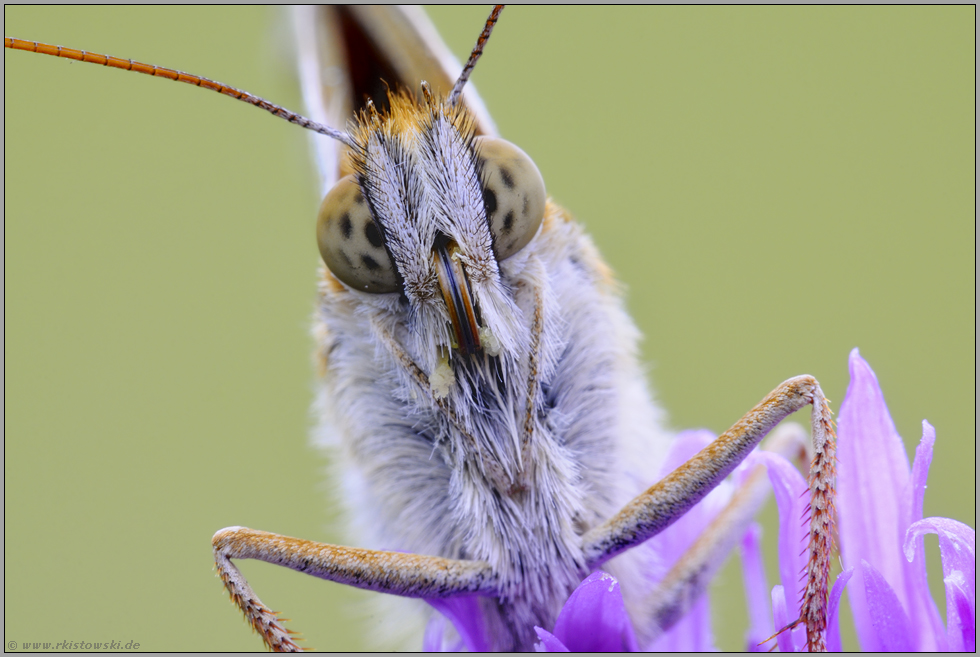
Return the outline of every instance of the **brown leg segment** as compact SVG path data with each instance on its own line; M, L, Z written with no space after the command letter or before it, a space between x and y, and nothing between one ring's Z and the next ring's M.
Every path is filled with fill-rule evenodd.
M212 539L212 543L217 571L233 600L270 649L277 652L292 652L301 650L292 639L292 633L283 627L275 612L270 611L257 597L231 559L256 559L328 580L369 590L415 598L443 598L461 594L495 594L495 580L488 563L346 547L308 541L241 527L230 527L217 532Z
M811 494L807 576L800 619L807 627L808 646L811 651L825 651L828 589L833 526L836 445L831 413L818 383L813 377L804 375L788 380L780 385L730 429L683 465L628 504L609 521L591 530L583 536L583 548L589 567L595 568L616 555L649 539L677 520L724 479L783 418L807 405L812 405L812 437L814 453L808 482Z
M736 543L740 541L758 512L768 499L771 489L766 466L759 464L746 476L727 505L671 568L647 599L637 629L647 631L646 641L652 641L680 620L707 589L711 581ZM788 423L779 426L761 448L798 462L805 462L807 435L800 425Z

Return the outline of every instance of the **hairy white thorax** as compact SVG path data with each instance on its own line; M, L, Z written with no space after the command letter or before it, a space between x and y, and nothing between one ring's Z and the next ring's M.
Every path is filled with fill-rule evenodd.
M317 315L318 348L323 359L324 379L320 394L321 424L317 441L331 447L358 532L358 545L488 561L513 587L513 600L545 600L545 609L515 609L509 621L530 631L533 625L551 626L562 603L583 575L578 536L612 514L650 483L668 441L658 431L660 415L650 401L635 355L637 334L588 238L551 203L542 228L522 262L501 269L516 310L516 323L530 335L535 319L535 295L550 301L542 305L543 337L537 345L541 374L535 389L528 390L530 352L505 350L495 359L484 354L449 358L455 378L444 405L406 369L399 348L420 364L428 359L416 348L422 334L414 324L418 319L402 301L358 298L366 295L340 287L324 272ZM523 430L529 396L534 430L522 452Z
M491 126L464 103L451 104L426 85L418 99L402 90L388 94L385 107L363 109L349 131L357 146L340 150L339 181L323 202L318 233L327 267L322 268L314 330L320 374L317 443L329 449L354 528L353 543L369 547L489 562L499 578L501 596L481 601L498 650L532 645L534 625L551 627L564 600L587 573L581 549L581 535L607 518L651 483L669 443L637 362L638 332L625 311L618 287L584 231L546 195L537 169L523 151L495 137ZM641 548L605 566L628 581L640 577L634 566L651 556ZM316 105L323 99L307 90L307 102L316 120ZM462 295L458 305L449 300L455 290ZM639 596L646 587L624 587Z

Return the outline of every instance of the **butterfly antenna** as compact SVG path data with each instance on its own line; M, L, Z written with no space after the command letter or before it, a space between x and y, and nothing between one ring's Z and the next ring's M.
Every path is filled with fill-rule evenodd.
M13 38L5 37L5 48L27 51L59 57L121 69L164 78L193 85L214 91L258 107L292 123L339 141L352 147L356 144L351 136L344 132L319 123L245 91L202 77L175 70L143 63L75 49Z
M479 36L466 64L463 69L452 90L449 96L448 101L450 105L455 105L461 95L463 88L468 80L471 73L477 62L483 53L483 50L497 21L499 16L505 5L495 5L490 15L486 21L484 28Z

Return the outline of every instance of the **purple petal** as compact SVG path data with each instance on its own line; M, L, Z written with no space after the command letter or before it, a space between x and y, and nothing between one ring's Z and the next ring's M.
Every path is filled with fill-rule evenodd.
M839 574L832 588L829 598L829 609L827 629L827 652L836 653L842 652L842 646L840 637L839 618L839 606L841 597L846 586L854 572L853 568L844 571Z
M660 474L661 478L671 472L691 458L699 451L711 443L717 437L709 431L701 429L684 431L677 435L661 468Z
M692 606L688 613L667 632L661 635L653 644L644 650L655 652L685 653L692 652L717 652L717 648L714 644L711 629L711 616L708 595L703 595Z
M801 635L801 629L804 633L806 629L802 627L792 630L780 631L791 623L797 620L799 613L795 612L791 614L788 610L787 602L783 586L777 585L772 588L771 596L774 620L774 629L778 633L776 637L777 646L782 653L799 651L805 642L805 634Z
M731 485L727 482L723 482L683 516L647 543L658 556L657 565L649 575L652 581L660 581L674 564L701 535L706 527L728 501L731 493ZM682 465L699 451L713 441L715 437L712 433L702 430L681 432L671 448L661 472L661 478Z
M535 644L535 652L569 652L569 650L559 639L549 632L539 627L535 626L535 631L541 641Z
M808 500L806 481L796 468L781 456L768 452L761 452L758 457L766 464L776 500L779 514L779 538L778 542L780 578L786 594L787 602L796 605L800 598L807 561L806 547L807 531L805 513Z
M903 602L913 622L911 629L917 648L921 651L941 651L946 649L946 633L939 613L928 587L925 558L906 564L905 595ZM923 436L917 448L908 487L903 495L903 516L900 526L908 527L913 523L922 519L923 500L936 437L935 429L927 422L923 421ZM923 540L920 536L916 541L919 548L923 548Z
M423 637L422 652L444 652L443 642L446 623L445 617L440 614L433 614L426 626Z
M656 581L662 579L669 569L700 536L732 497L733 485L729 480L720 485L680 519L646 544L658 554L657 566L650 571L651 580ZM705 595L693 604L688 614L661 636L648 648L660 652L716 651L711 630L709 597ZM704 430L683 432L677 437L663 466L661 475L665 475L681 465L715 439L714 434ZM732 474L736 481L758 464L756 450ZM768 589L763 582L762 603L758 608L767 620L766 628L769 624L768 603ZM765 638L770 632L763 630L759 639Z
M895 592L879 571L862 559L861 566L871 627L876 636L877 650L889 652L907 652L915 649L910 632L910 622Z
M855 568L863 559L874 565L902 598L906 597L905 575L908 563L901 557L901 544L906 527L901 509L901 501L909 483L910 471L907 457L900 437L895 429L874 373L855 348L851 353L849 361L851 380L841 407L838 423L838 502L840 542L844 568ZM865 595L867 583L861 581L865 575L859 567L855 574L859 581L848 592L860 644L863 650L881 650L872 625L870 604Z
M923 504L929 469L932 461L934 444L936 439L936 431L925 419L922 423L923 429L922 439L916 449L916 453L912 468L909 487L910 491L909 498L908 525L923 518Z
M746 637L746 651L753 652L767 651L767 647L759 644L772 634L773 621L770 611L769 588L767 582L760 543L762 530L756 522L749 526L741 542L741 558L744 584L750 624Z
M558 616L553 633L570 651L583 652L607 652L638 651L638 646L631 622L626 612L618 581L612 576L601 571L596 571L583 581L571 595Z
M948 618L952 619L949 625L948 641L952 650L967 652L976 652L976 616L975 597L970 595L963 579L946 579ZM955 610L955 617L951 610ZM950 605L949 599L953 599Z
M485 652L489 650L490 646L478 597L472 596L460 596L451 598L437 599L426 599L425 601L450 621L458 633L463 644L469 652ZM427 635L426 641L430 640ZM439 642L441 648L441 638Z
M672 566L701 535L709 524L726 505L732 494L732 485L727 481L721 484L677 521L645 544L658 556L648 573L651 582L661 581ZM656 640L655 650L694 650L696 645L706 649L714 649L710 623L710 610L706 595L702 600L696 601L687 615ZM715 436L710 432L702 430L681 432L674 443L663 466L661 475L665 475L681 465L714 440Z
M947 518L927 518L914 523L909 528L905 538L904 549L906 558L910 561L924 561L922 538L926 533L936 533L939 539L947 601L947 636L950 650L963 650L971 643L975 645L976 558L975 549L975 531L963 523ZM965 642L964 635L969 627L970 639Z

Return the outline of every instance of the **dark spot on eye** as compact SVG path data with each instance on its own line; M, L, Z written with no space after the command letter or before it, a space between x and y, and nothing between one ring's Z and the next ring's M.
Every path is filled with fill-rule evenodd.
M506 168L500 167L499 170L502 180L507 189L512 189L516 186L512 175L510 171Z
M361 259L363 263L368 269L373 271L380 269L379 263L373 258L369 255L365 254L361 254Z
M365 199L361 193L356 193L354 196L354 202L359 205L361 205L365 203Z
M376 225L373 221L369 221L364 228L364 232L366 237L373 247L381 247L383 243L382 235Z
M354 264L345 252L341 251L339 253L349 268L352 269L354 268Z
M484 200L485 206L488 216L492 216L497 210L497 199L495 194L492 189L486 188L484 191Z
M350 217L348 213L344 213L343 217L342 215L340 226L344 239L350 239L352 232L352 225Z
M515 216L514 217L514 212L515 211L511 210L507 212L504 219L503 230L505 234L510 232L512 230Z

